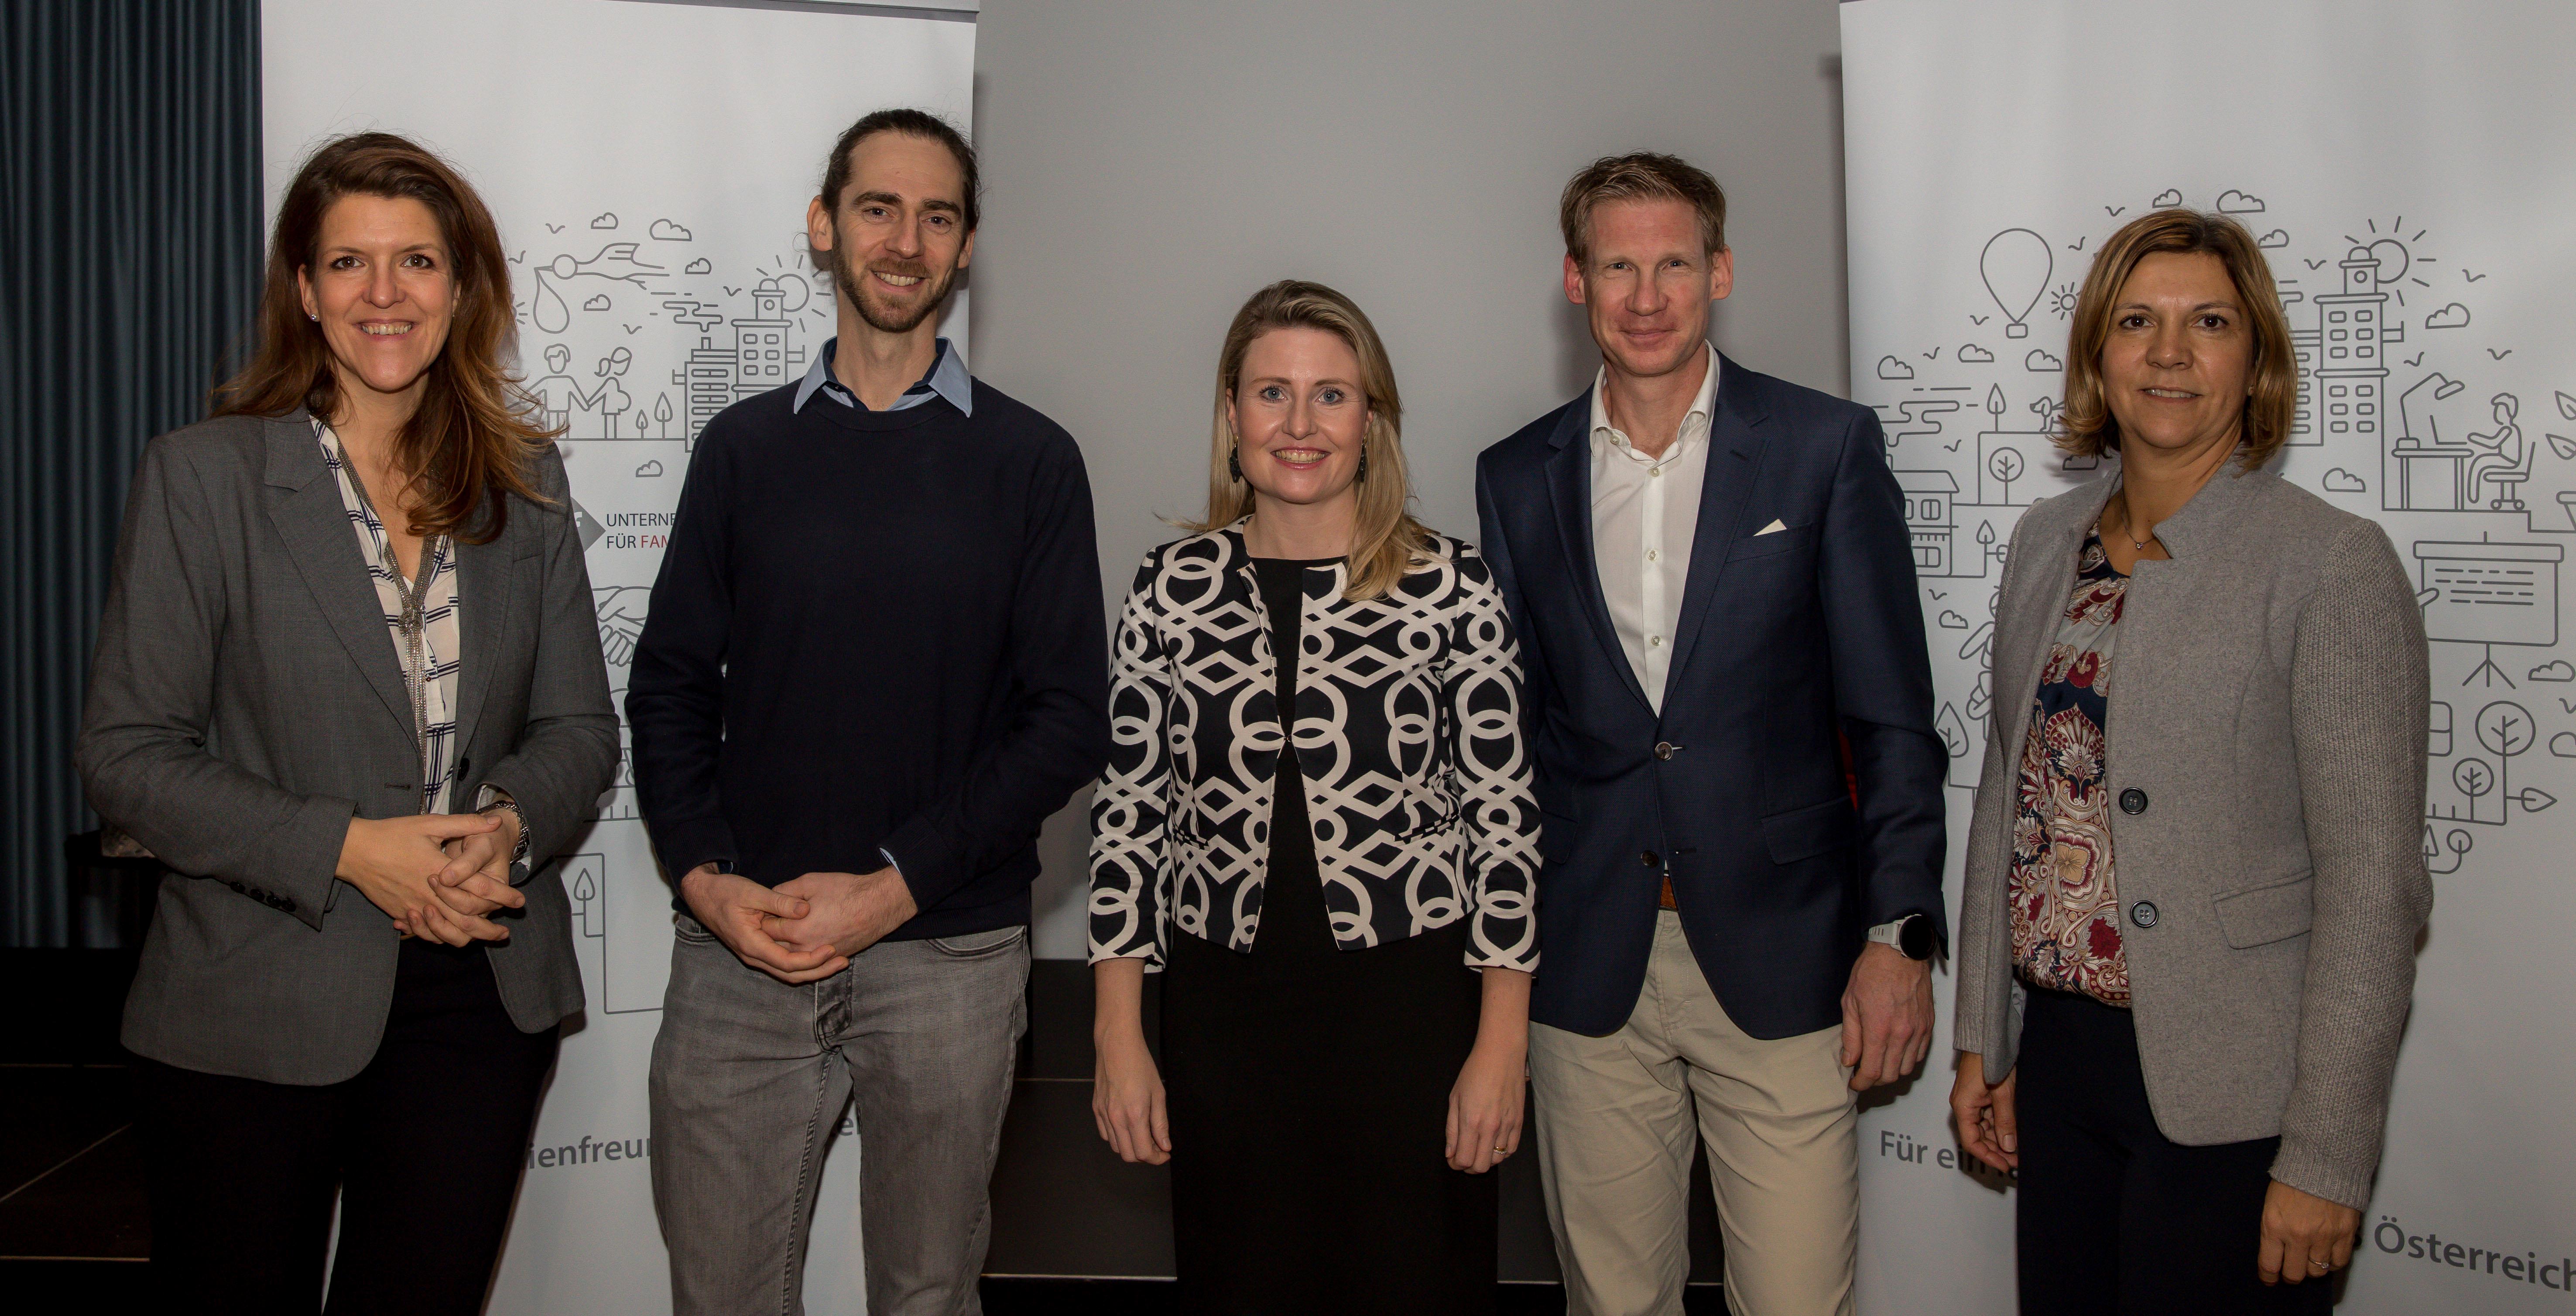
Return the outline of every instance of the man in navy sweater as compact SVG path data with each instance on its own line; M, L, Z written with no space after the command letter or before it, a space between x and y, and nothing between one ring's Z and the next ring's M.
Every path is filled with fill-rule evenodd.
M799 1311L805 1245L824 1146L853 1098L862 1135L863 1256L870 1313L971 1312L987 1241L986 1195L1024 1019L1034 844L1042 821L1099 771L1107 755L1106 648L1090 495L1080 452L1065 430L975 379L936 328L938 311L971 256L977 217L975 156L953 127L920 110L871 113L839 139L807 224L839 287L837 332L804 380L727 408L701 434L633 665L627 706L640 802L660 861L679 883L677 942L650 1082L655 1202L670 1257L675 1313Z

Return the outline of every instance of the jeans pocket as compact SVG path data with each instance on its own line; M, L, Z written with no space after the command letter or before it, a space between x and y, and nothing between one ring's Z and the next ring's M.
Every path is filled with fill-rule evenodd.
M674 935L677 940L697 944L709 944L717 941L715 935L691 915L675 911L673 918Z
M955 937L929 939L928 945L943 955L953 958L972 959L995 955L1005 951L1026 937L1028 929L1023 925L1015 925L1007 928L959 935Z

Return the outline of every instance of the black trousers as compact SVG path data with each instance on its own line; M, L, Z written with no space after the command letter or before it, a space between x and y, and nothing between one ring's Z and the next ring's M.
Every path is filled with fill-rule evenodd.
M2017 1069L2020 1166L2016 1213L2021 1316L2140 1316L2323 1313L2333 1306L2333 1276L2268 1287L2257 1279L2261 1214L2279 1138L2190 1147L2167 1140L2156 1125L2145 1090L2132 1014L2077 994L2032 988Z
M415 939L404 941L386 1032L374 1059L356 1077L328 1086L298 1086L207 1074L149 1061L140 1065L141 1126L148 1164L155 1286L173 1311L265 1314L320 1311L335 1191L340 1201L340 1229L326 1309L331 1313L476 1313L484 1302L518 1185L541 1086L558 1048L558 1032L520 1033L508 1018L482 947L452 948Z
M1294 754L1281 756L1271 858L1255 945L1248 955L1186 933L1173 934L1162 989L1162 1056L1170 1120L1177 1310L1185 1316L1488 1316L1496 1302L1499 1200L1496 1174L1472 1175L1447 1167L1443 1150L1450 1092L1474 1044L1481 1013L1481 976L1465 968L1466 921L1363 951L1335 948Z

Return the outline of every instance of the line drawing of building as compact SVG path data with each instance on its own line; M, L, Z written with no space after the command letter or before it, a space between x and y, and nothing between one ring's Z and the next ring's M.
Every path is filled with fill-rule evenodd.
M664 302L676 322L699 328L699 341L672 375L672 382L684 390L686 398L686 440L690 450L707 423L735 401L791 383L803 374L808 350L791 342L799 326L785 311L786 291L774 278L767 278L749 291L755 308L750 316L728 321L717 307L692 300ZM718 346L715 334L730 323L734 338L731 347Z
M733 321L739 372L735 385L736 397L746 397L785 385L799 377L805 356L803 347L789 347L789 336L795 326L784 310L785 292L774 279L766 279L749 291L755 306L753 317Z
M733 380L736 352L717 347L712 333L725 322L716 308L693 301L665 302L679 324L700 328L698 343L673 373L672 382L686 390L685 435L689 451L707 424L734 400Z
M2405 342L2403 325L2392 322L2387 315L2389 294L2379 291L2381 262L2367 247L2354 246L2340 262L2345 290L2312 298L2319 311L2322 355L2314 373L2323 411L2321 432L2326 435L2352 434L2364 442L2379 442L2386 414L2386 347Z
M1952 544L1955 533L1952 506L1958 492L1957 480L1949 472L1940 470L1914 470L1893 472L1903 495L1915 564L1920 574L1944 576L1951 574Z

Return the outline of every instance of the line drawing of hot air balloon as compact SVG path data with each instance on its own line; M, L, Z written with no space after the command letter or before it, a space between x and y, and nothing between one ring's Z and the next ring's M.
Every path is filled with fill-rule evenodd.
M2015 227L2001 231L1989 239L1980 256L1980 272L1990 296L2007 319L2006 336L2012 339L2027 338L2030 331L2026 320L2047 288L2054 266L2049 241L2031 229Z

